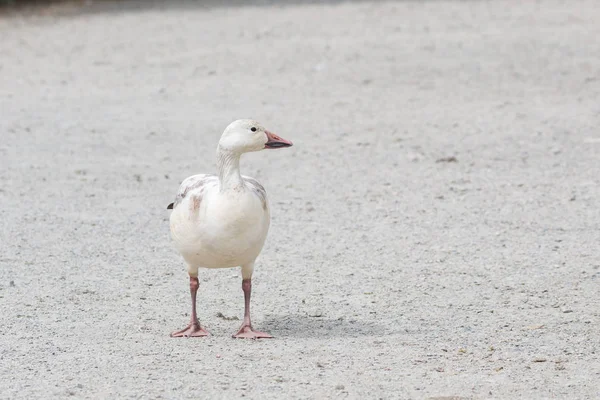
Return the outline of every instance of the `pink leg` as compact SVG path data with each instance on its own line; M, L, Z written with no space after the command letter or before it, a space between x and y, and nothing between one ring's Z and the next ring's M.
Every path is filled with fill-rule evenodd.
M244 279L242 282L242 288L244 293L245 303L245 308L244 319L241 327L237 334L233 335L234 338L247 338L251 339L268 338L272 338L272 336L267 333L256 331L252 329L250 314L251 283L251 279Z
M200 337L207 336L210 334L201 327L197 318L196 305L196 296L199 286L199 281L197 277L190 276L190 290L192 302L192 311L190 323L187 327L181 330L171 333L170 337Z

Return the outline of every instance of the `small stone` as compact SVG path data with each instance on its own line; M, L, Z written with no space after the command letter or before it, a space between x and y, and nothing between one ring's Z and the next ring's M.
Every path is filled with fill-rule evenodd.
M533 362L538 363L546 362L547 360L547 359L542 357L538 357L533 359Z
M458 159L454 156L451 156L447 157L443 157L436 160L436 163L454 163L458 162Z
M225 316L222 312L217 312L216 315L219 318L230 321L234 320L238 320L240 319L236 316L229 317Z
M337 390L344 390L345 388L345 386L343 385L338 385L334 388Z

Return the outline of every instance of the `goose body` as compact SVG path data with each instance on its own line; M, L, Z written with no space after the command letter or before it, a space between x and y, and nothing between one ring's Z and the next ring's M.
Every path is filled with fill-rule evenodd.
M251 280L255 262L262 249L266 239L270 222L270 211L265 189L256 179L241 175L239 163L242 153L267 149L290 147L292 143L268 131L254 120L238 120L230 124L224 131L217 148L217 165L218 175L201 174L191 176L184 180L180 186L174 201L167 207L173 210L170 217L170 230L175 247L181 254L186 262L190 281L190 289L192 300L192 312L190 324L186 328L172 333L173 337L207 336L209 334L199 324L196 309L196 295L199 287L198 272L199 268L230 268L240 266L242 271L242 285L245 301L244 321L235 338L271 338L269 334L253 330L250 319L250 306Z
M253 178L242 176L242 186L235 190L221 190L218 177L214 175L195 175L188 178L182 183L177 196L180 201L175 203L170 219L171 234L176 248L181 254L192 271L198 267L211 268L228 268L248 265L254 261L262 250L269 229L270 215L265 189Z

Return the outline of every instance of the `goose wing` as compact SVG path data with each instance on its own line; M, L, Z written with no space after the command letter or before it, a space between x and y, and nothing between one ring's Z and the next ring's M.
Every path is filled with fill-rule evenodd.
M199 175L194 175L187 178L182 182L176 195L175 201L167 206L167 209L173 209L177 207L183 200L187 196L193 191L202 192L207 186L212 185L219 182L217 176L210 174L197 174Z

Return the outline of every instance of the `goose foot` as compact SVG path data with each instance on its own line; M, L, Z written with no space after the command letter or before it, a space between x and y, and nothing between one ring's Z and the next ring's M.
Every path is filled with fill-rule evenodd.
M202 337L209 336L209 333L204 329L197 323L191 323L185 328L181 330L173 332L169 335L172 337Z
M233 335L233 338L252 339L274 338L270 334L263 332L258 331L254 331L251 326L245 325L243 325L237 334Z

